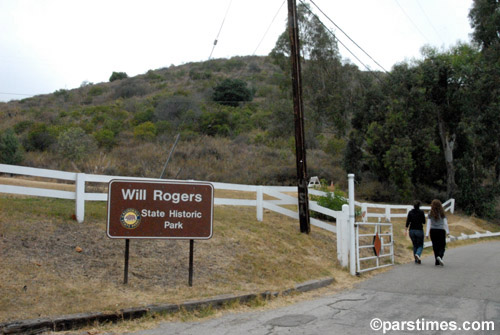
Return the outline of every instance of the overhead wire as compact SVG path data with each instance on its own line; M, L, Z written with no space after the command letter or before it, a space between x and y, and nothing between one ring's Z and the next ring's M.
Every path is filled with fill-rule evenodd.
M266 36L275 20L282 8L285 3L286 0L283 0L283 1L280 6L270 23L260 41L259 42L252 55L255 55L262 42Z
M371 56L357 43L345 32L327 15L325 14L313 0L308 0L332 23L340 32L341 32L359 49L367 56L378 66L385 72L388 73L388 71L381 65ZM359 60L352 52L348 50L355 58ZM345 47L345 45L339 41L337 37L336 37L339 42ZM301 0L300 1L303 3L303 1Z
M414 27L424 39L427 43L430 43L429 40L422 32L411 18L406 12L403 7L402 7L398 1L399 0L394 0L403 13Z
M429 24L443 44L445 43L441 36L436 29L432 22L429 18L423 7L421 5L419 1L417 0L416 1L416 2L420 9L424 15Z
M362 61L357 56L354 52L353 52L335 35L320 19L311 9L306 6L307 10L314 16L316 17L316 18L323 27L332 35L334 39L344 47L361 65L381 83L383 83L382 79ZM381 67L384 71L385 73L390 74L390 73L386 71L383 67ZM304 4L303 0L299 0L300 2Z
M1 92L0 91L0 95L10 95L25 96L33 96L33 94L29 94L17 93Z
M211 59L215 48L218 42L219 37L223 27L233 0L230 0L224 16L220 27L216 37L214 41L212 49L208 59L209 60ZM174 179L177 179L183 170L186 164L186 159L176 174ZM200 144L203 138L201 136L199 140L198 138L198 145L196 145L196 147ZM179 140L180 136L180 131L175 142L176 144ZM184 119L182 122L177 128L180 129L184 123ZM161 174L163 175L165 171ZM165 170L166 166L164 169Z
M218 39L223 27L225 21L231 5L232 1L233 0L230 0L224 16L220 27L217 35L214 41L214 42L211 53L210 54L208 59L209 61L212 57L213 52L218 42Z

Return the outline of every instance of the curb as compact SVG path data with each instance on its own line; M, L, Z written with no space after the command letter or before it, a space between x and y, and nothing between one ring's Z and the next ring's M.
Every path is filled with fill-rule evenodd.
M335 282L335 278L323 278L325 279L313 280L295 285L295 287L279 292L266 291L258 294L232 295L223 295L203 300L196 300L185 302L181 304L168 304L150 305L143 307L122 309L116 312L106 313L86 313L74 314L49 318L44 318L14 321L4 323L0 323L0 334L39 334L48 331L59 331L72 330L96 323L111 322L115 323L119 321L137 319L145 316L149 313L173 313L183 309L190 311L205 307L222 308L226 303L235 302L244 303L257 298L267 299L281 295L286 296L296 292L306 292L325 287Z

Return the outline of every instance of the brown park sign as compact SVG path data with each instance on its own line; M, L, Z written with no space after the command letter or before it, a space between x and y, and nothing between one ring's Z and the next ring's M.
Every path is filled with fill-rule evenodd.
M122 180L113 180L109 184L108 201L107 235L111 238L123 238L127 239L136 238L183 239L210 239L213 232L213 187L210 183L176 182L167 181L163 182Z

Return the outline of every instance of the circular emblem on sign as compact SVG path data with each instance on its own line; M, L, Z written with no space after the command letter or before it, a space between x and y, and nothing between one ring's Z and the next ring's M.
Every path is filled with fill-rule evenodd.
M136 211L138 210L132 208L128 208L121 213L120 220L122 226L128 229L134 229L138 227L141 221L141 217L139 211Z

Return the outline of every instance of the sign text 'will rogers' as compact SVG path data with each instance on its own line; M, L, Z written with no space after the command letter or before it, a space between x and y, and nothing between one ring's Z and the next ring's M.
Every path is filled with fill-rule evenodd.
M113 180L109 183L108 200L108 222L107 233L110 238L154 238L177 239L207 239L212 236L213 216L213 186L208 183L178 182L163 181L159 182L152 182L121 180Z

